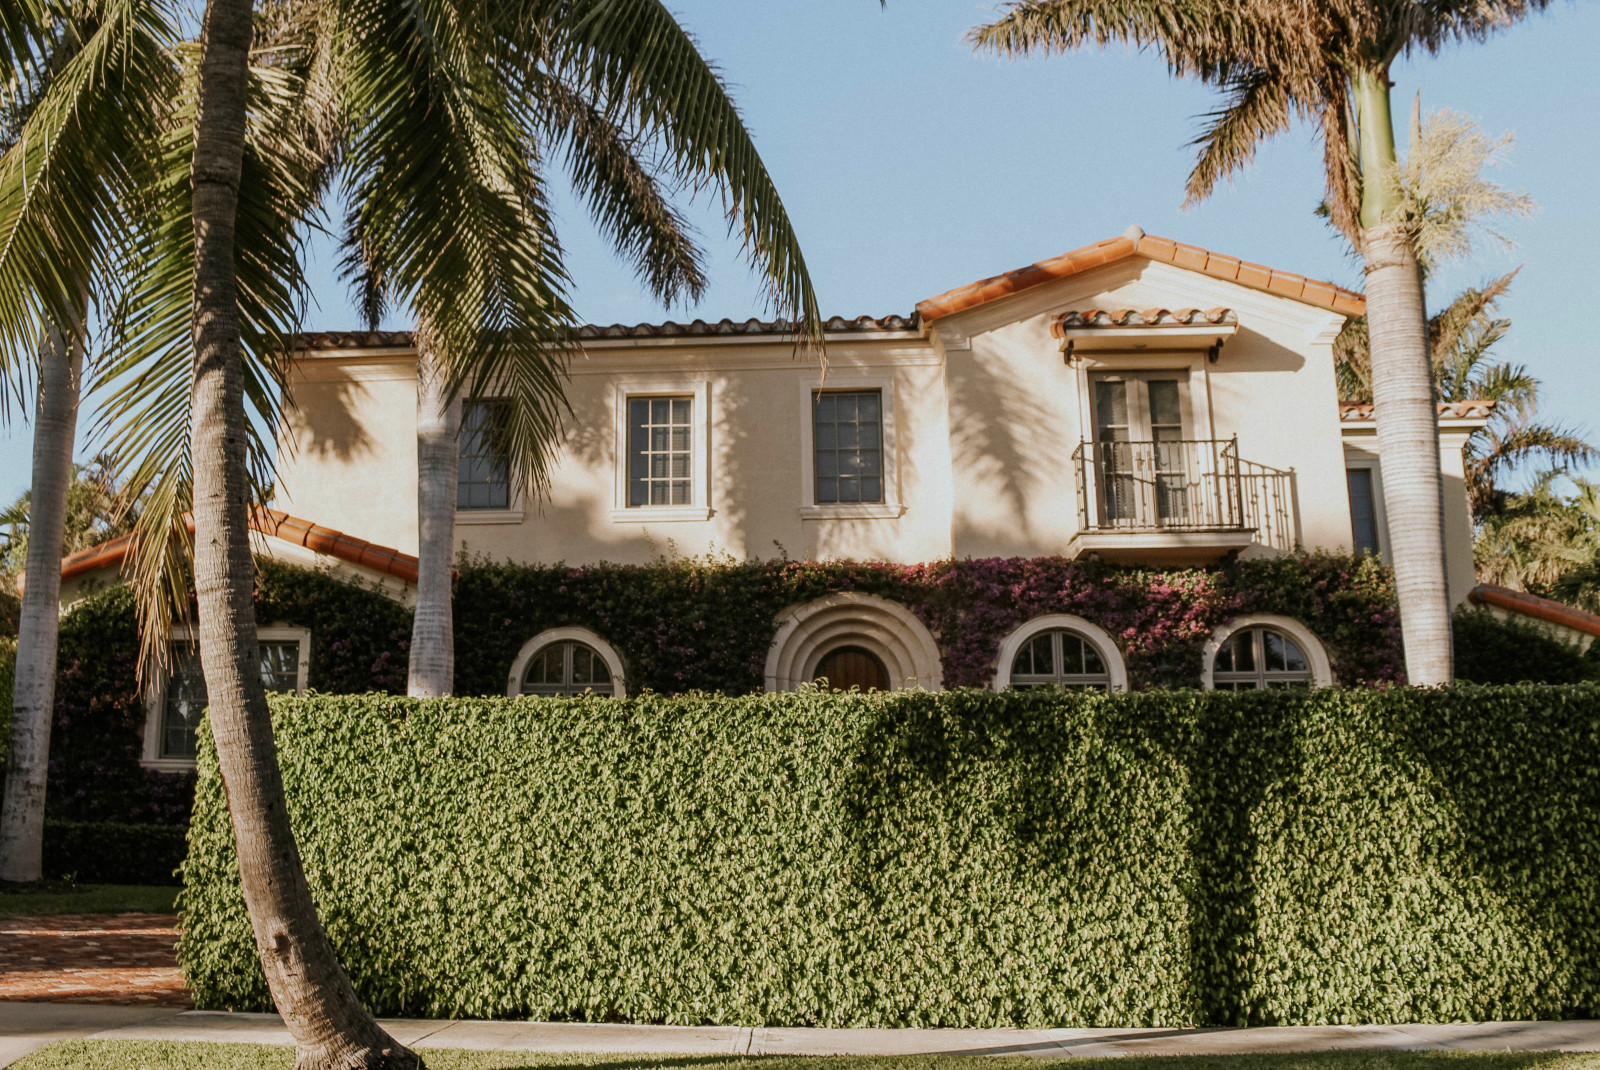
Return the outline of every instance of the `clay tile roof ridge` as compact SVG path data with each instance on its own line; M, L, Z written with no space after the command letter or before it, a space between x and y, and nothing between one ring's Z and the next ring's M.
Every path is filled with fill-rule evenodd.
M417 578L417 558L392 548L381 546L294 516L282 511L259 506L251 509L250 526L254 531L286 541L414 583ZM124 562L131 548L132 535L123 535L62 558L62 579L66 580ZM184 518L187 527L193 529L192 515Z
M1496 410L1497 402L1487 398L1461 401L1436 403L1437 417L1442 420L1459 419L1488 419ZM1373 403L1342 399L1338 404L1341 421L1349 422L1369 421L1375 418L1375 408Z
M1056 279L1135 256L1165 262L1348 315L1359 315L1365 311L1365 299L1361 294L1293 272L1270 268L1142 232L1136 225L1117 238L1106 239L1033 264L958 287L918 303L917 310L924 322L931 322Z
M713 322L697 318L685 324L669 320L658 323L614 324L607 325L583 324L576 328L575 335L580 341L591 340L696 336L740 336L793 335L798 327L797 321L781 320L767 321L752 317L741 322L725 318ZM412 332L327 331L302 333L294 338L293 348L301 350L332 351L348 349L410 347L414 340ZM833 316L824 321L825 332L872 332L917 330L921 326L917 313L905 315L893 314L883 316L862 315L853 317Z
M1468 593L1468 599L1474 603L1491 605L1537 618L1595 636L1600 638L1600 616L1554 600L1497 585L1479 584Z
M1118 326L1192 326L1204 324L1229 325L1238 323L1235 311L1224 306L1210 309L1186 308L1179 309L1151 308L1142 310L1120 309L1109 311L1099 309L1069 310L1056 316L1052 325L1053 332L1062 328L1084 328Z

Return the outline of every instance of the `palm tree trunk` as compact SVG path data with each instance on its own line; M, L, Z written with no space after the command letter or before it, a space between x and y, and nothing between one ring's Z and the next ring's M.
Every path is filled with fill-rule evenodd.
M425 337L425 332L419 332L417 375L418 532L419 536L417 593L408 674L408 694L417 697L436 697L453 693L452 563L458 471L460 409L447 394L445 372Z
M1370 344L1371 379L1390 546L1401 617L1408 682L1417 686L1444 686L1453 681L1451 617L1445 557L1443 493L1435 395L1422 284L1414 243L1409 231L1392 217L1396 192L1378 178L1396 160L1386 71L1360 73L1354 80L1360 132L1359 151L1363 185L1361 225Z
M41 338L39 391L34 431L25 587L19 625L11 727L11 747L0 817L0 880L24 882L42 879L42 845L50 736L54 711L61 567L67 501L70 489L85 332L81 323L68 340L52 323Z
M296 1068L418 1067L421 1060L389 1037L364 1010L327 940L306 881L288 815L271 722L259 668L249 533L243 374L236 291L234 230L244 145L247 57L252 35L252 0L210 0L205 13L192 172L193 215L195 234L194 372L191 435L194 458L195 576L200 647L209 701L208 714L233 823L242 888L271 995L297 1045Z

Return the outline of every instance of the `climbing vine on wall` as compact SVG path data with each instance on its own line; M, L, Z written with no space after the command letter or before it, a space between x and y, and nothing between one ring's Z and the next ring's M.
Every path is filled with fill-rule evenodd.
M1042 613L1071 613L1098 624L1116 638L1127 660L1131 686L1198 686L1202 645L1215 628L1230 618L1251 613L1281 614L1302 621L1322 640L1341 684L1379 684L1397 681L1403 673L1399 629L1390 576L1373 558L1318 554L1238 562L1214 569L1118 569L1058 558L973 559L913 565L846 562L679 560L640 566L535 566L479 560L461 562L455 600L457 691L463 694L504 693L508 670L523 643L548 628L579 625L600 635L627 659L630 684L666 693L700 690L742 693L761 689L764 664L780 612L837 590L874 594L904 604L933 630L942 651L945 686L987 686L1001 641L1017 626Z

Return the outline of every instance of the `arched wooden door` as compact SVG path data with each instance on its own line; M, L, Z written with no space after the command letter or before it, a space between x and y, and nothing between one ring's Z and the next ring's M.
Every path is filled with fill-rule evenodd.
M889 673L881 660L871 652L860 647L839 647L825 655L818 664L815 676L819 680L825 678L832 689L846 691L858 686L862 691L879 690L886 691L890 689Z

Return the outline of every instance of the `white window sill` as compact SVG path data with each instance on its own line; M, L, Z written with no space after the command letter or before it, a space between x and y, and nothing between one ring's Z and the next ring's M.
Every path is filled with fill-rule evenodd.
M455 514L455 524L461 525L514 524L522 523L524 519L524 510L520 509L493 510L489 509L472 509L466 510L458 509Z
M154 771L165 772L190 772L196 770L196 763L195 759L171 758L144 758L139 762L142 768Z
M831 519L897 519L905 513L904 505L896 503L840 503L838 504L812 505L802 506L800 510L800 518L808 520Z
M615 509L611 510L611 520L615 523L694 522L703 522L709 520L713 511L706 507L642 506L631 508Z

